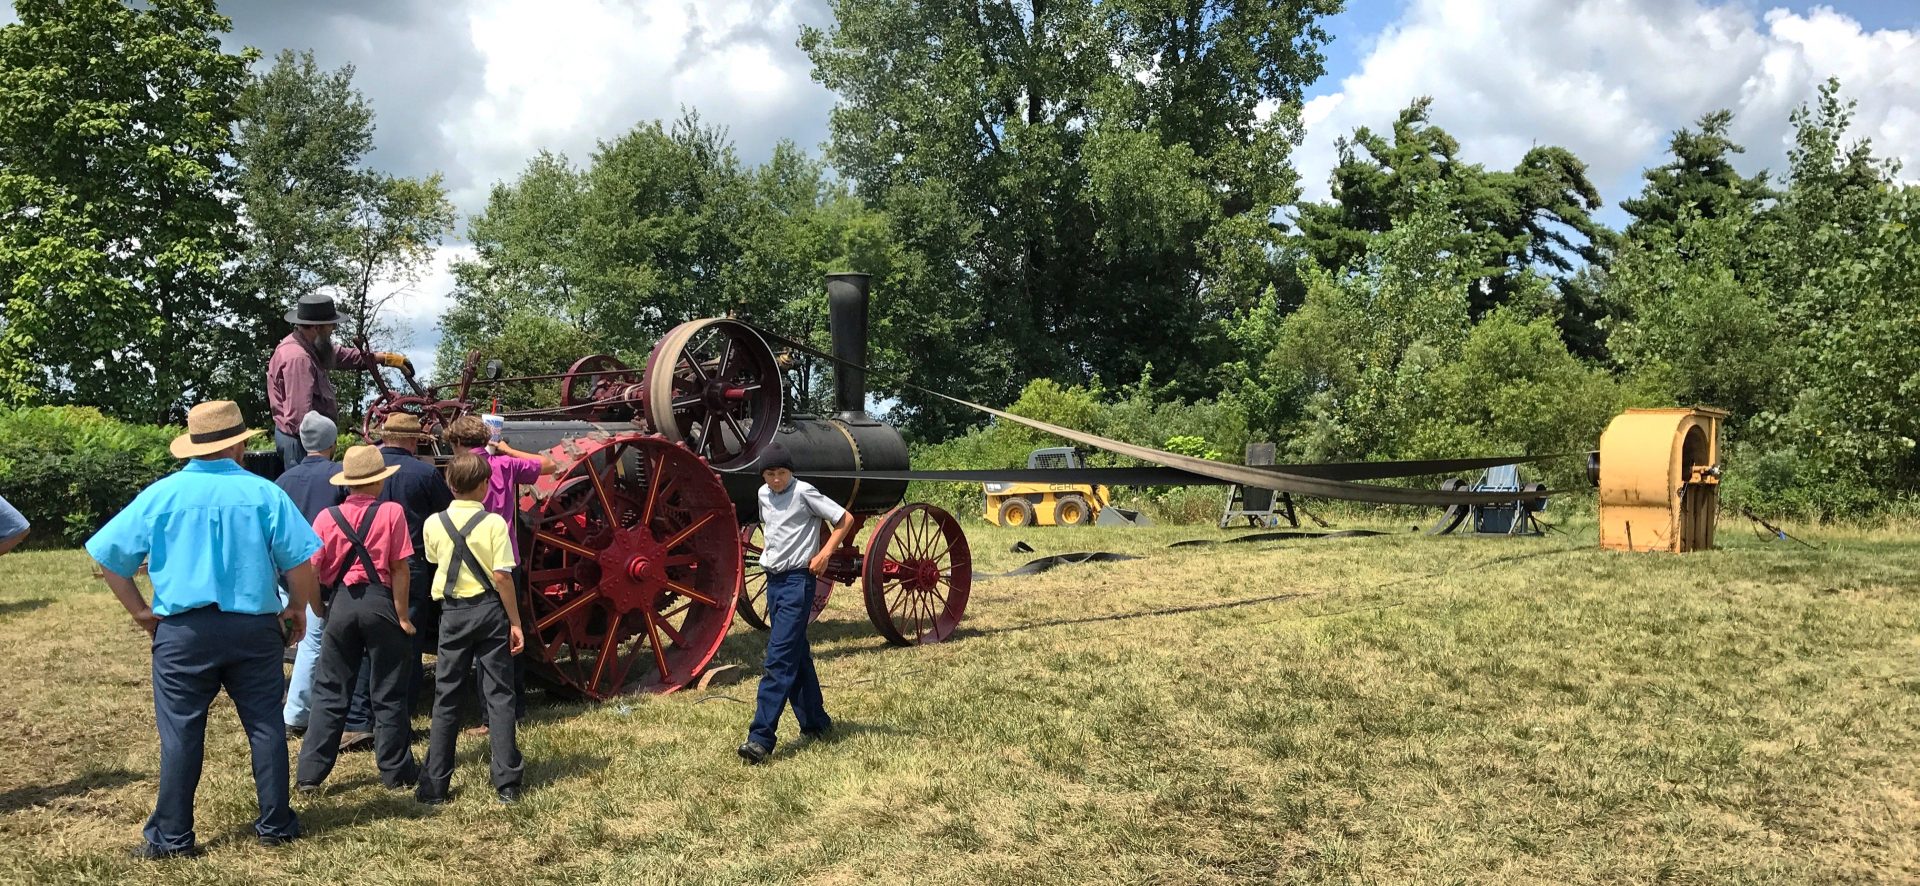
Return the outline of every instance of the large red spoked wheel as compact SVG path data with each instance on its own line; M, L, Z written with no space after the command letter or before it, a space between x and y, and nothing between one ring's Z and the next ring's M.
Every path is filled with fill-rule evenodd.
M971 585L971 558L967 541L957 521L944 510L922 502L894 509L883 518L871 536L864 561L863 578L865 603L872 625L894 646L941 642L951 634L963 616Z
M761 525L756 523L741 526L740 534L743 557L743 578L742 589L736 604L736 610L742 620L755 629L768 631L769 625L766 596L766 575L760 568L760 556L763 550ZM826 607L834 584L830 579L820 578L816 580L816 598L808 623L818 620Z
M534 528L528 549L528 587L520 599L532 670L564 688L594 699L605 699L635 688L667 693L686 685L705 668L729 630L741 576L741 555L733 507L717 475L686 448L655 435L625 434L572 440L548 451L564 468L540 480L521 505Z
M679 441L720 469L748 465L772 439L780 424L783 394L773 352L753 329L738 321L715 318L692 321L673 328L658 342L649 357L645 377L647 415L655 430L672 440Z

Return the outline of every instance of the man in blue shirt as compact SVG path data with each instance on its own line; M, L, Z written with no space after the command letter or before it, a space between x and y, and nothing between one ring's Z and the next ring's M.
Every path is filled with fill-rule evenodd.
M339 434L334 421L315 411L308 411L299 425L299 437L306 454L302 461L289 467L273 482L288 495L310 527L322 512L345 501L347 491L330 480L343 469L333 458ZM282 714L287 731L295 736L303 733L307 727L313 678L320 651L325 625L325 617L316 608L309 611L306 631L296 650ZM351 694L340 749L349 751L371 746L370 667L364 662Z
M423 526L427 518L449 508L453 498L445 478L431 465L417 457L417 449L424 435L419 419L411 414L396 412L386 418L381 429L381 454L386 466L400 468L387 482L377 500L402 504L415 555L409 560L409 587L416 589L409 597L409 619L417 629L412 638L414 655L409 667L407 687L408 711L415 710L425 683L424 654L435 650L438 636L438 607L428 590L434 587L435 565L424 556ZM353 729L350 711L348 730Z
M300 835L299 822L289 802L289 769L285 732L276 711L283 689L281 649L304 632L307 607L318 591L310 560L321 542L289 498L270 482L244 470L237 461L252 435L235 403L216 400L196 406L188 414L187 431L171 442L173 456L191 460L179 471L152 484L86 542L87 551L103 568L106 582L134 620L152 639L152 683L161 749L158 798L136 858L159 859L199 854L193 823L193 802L203 764L206 718L213 698L224 686L248 735L259 810L254 828L263 846L278 846ZM146 560L154 594L149 605L131 577ZM284 574L291 599L283 607L277 581Z
M28 535L30 524L22 514L3 498L0 498L0 554L5 554L20 544Z

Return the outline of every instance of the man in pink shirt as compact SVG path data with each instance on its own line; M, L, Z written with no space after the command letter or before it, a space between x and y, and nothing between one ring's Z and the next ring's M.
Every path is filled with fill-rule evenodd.
M295 328L275 346L268 368L268 396L271 409L275 443L281 454L283 469L300 463L306 454L299 440L299 423L310 410L338 422L337 392L327 374L329 370L373 370L379 366L408 367L408 360L398 353L369 351L334 344L331 336L340 318L332 298L321 293L303 296L296 307L285 316Z

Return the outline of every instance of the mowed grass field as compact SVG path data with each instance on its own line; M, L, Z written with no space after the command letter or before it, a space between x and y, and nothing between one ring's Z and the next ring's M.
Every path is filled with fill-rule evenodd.
M1035 555L1007 552L1017 538L1047 553L1105 548L1147 557L976 583L967 620L951 642L928 648L890 649L871 632L855 589L843 587L812 636L836 736L782 747L769 766L746 768L732 755L750 716L762 636L738 625L716 662L746 665L747 680L725 688L591 705L536 699L520 739L528 760L526 801L507 809L487 789L483 738L463 738L455 802L432 812L378 786L370 754L347 755L323 797L296 801L308 838L278 851L256 847L245 742L229 702L217 702L197 812L206 858L156 864L127 859L153 800L157 758L145 644L77 551L0 557L0 881L48 883L1224 883L1228 882L1799 883L1920 882L1920 531L1806 531L1820 549L1758 539L1727 517L1718 552L1679 556L1600 552L1589 522L1541 539L1431 538L1405 533L1373 538L1285 541L1167 549L1173 539L1233 537L1206 527L1005 530L968 526L980 571L1005 570Z

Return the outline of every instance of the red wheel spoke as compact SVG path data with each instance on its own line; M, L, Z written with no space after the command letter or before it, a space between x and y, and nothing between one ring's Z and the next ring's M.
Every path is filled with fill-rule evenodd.
M661 547L669 550L673 549L711 521L717 516L717 512L709 511L680 531L667 541L662 543Z
M660 476L660 468L664 461L664 454L660 459L650 460L646 481L648 487L647 496L643 508L641 522L642 526L650 525L655 506L666 483L664 478Z
M589 476L601 506L604 519L609 526L617 524L619 516L613 506L612 498L608 492L606 482L601 474L601 470L594 465L591 456L584 460Z
M649 616L648 621L650 626L665 634L675 647L684 645L684 637L663 617Z
M654 619L648 618L646 624L650 640L649 644L658 669L661 682L666 682L672 678L666 661L664 648L660 641L660 633Z
M600 598L598 589L589 591L581 596L563 605L543 618L536 621L536 630L544 630L556 622L565 619L570 615L580 610L584 605Z
M723 380L727 378L732 358L735 352L735 343L732 338L728 337L717 367L716 375Z
M578 555L590 559L598 557L597 551L550 532L542 531L535 531L535 540Z
M602 639L599 652L592 675L588 680L588 686L598 688L608 666L612 659L618 656L617 644L619 635L618 626L621 616L616 612L609 620L606 633Z
M662 579L662 583L669 589L690 599L698 601L708 606L720 606L719 601L706 594L669 579Z
M724 420L735 436L736 440L740 441L742 451L750 438L734 416L730 413L722 413ZM730 446L728 450L730 453L737 452Z
M700 365L691 348L682 352L681 358L684 364L692 370L694 380L703 384L711 379Z

